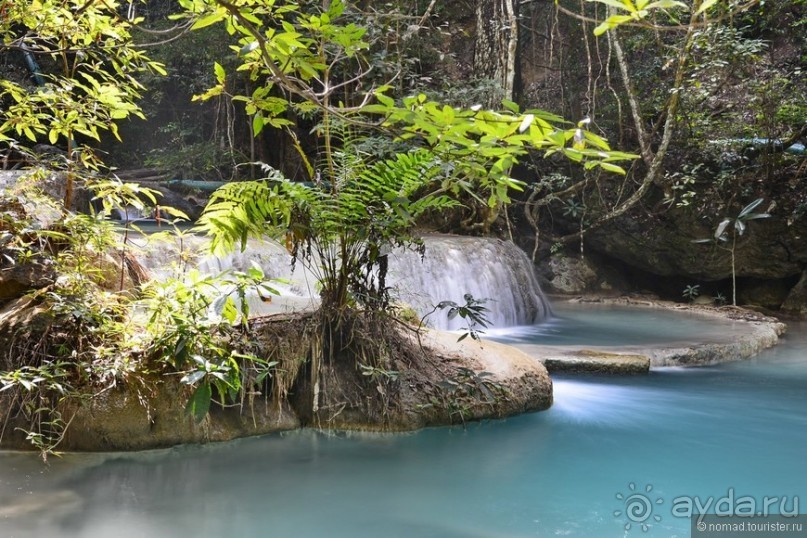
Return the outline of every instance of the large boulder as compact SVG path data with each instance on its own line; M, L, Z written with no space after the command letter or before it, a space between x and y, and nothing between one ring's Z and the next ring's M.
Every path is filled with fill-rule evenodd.
M510 346L490 341L480 342L467 338L459 342L456 334L437 331L424 331L418 339L412 336L410 350L419 349L415 355L402 354L393 361L394 379L382 375L375 379L359 372L353 365L324 364L317 408L312 415L296 406L304 422L320 427L343 429L404 431L430 426L439 426L489 418L499 418L526 412L547 409L553 402L552 380L541 362ZM317 393L308 387L307 393Z
M16 263L3 267L0 264L0 303L19 297L30 291L43 288L55 281L56 275L51 264L39 261L34 260L24 263Z
M805 271L796 285L791 289L781 307L782 311L788 314L802 317L807 315L807 271Z
M712 238L716 222L697 218L693 213L675 210L662 215L633 215L622 218L588 235L586 241L589 248L617 259L629 265L660 276L678 276L707 281L716 281L731 277L731 254L726 245L698 244L692 241ZM807 233L807 220L790 221L778 218L751 221L744 235L738 239L735 251L737 276L764 279L779 279L800 275L807 262L807 243L803 239Z
M596 270L587 259L557 254L553 254L546 263L544 268L540 273L544 280L542 286L545 292L564 294L578 294L598 289L599 279Z
M611 258L647 275L646 282L656 282L660 289L670 283L714 283L726 295L731 286L732 270L730 243L698 243L694 241L712 238L718 218L702 218L687 210L675 209L668 212L654 215L642 214L637 210L589 234L586 238L586 246L588 250ZM787 310L791 312L807 311L806 299L799 293L790 293L790 288L807 266L807 218L785 219L775 215L770 218L750 221L743 236L738 236L735 251L735 267L739 299L742 304L753 304L776 310L787 300Z

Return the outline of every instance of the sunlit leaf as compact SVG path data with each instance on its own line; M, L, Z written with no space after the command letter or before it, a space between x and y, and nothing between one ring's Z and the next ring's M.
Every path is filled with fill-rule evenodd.
M709 9L717 3L717 0L704 0L700 7L698 9L694 14L695 15L699 15Z
M208 15L199 19L192 25L191 30L197 30L214 24L224 19L225 17L225 12L221 11L215 11L217 12Z

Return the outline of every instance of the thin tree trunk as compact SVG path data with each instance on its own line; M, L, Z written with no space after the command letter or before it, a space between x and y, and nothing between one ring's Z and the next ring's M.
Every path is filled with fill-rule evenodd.
M736 232L735 232L732 239L731 256L732 285L733 306L737 306L736 289L736 279L735 258L736 236Z
M662 130L662 136L655 151L651 148L652 136L644 127L638 100L632 85L627 62L622 50L617 28L610 31L612 42L625 87L633 121L639 141L641 155L647 170L639 186L630 197L594 221L586 228L564 236L551 238L555 242L567 243L573 240L578 240L587 232L594 230L624 214L637 204L658 180L663 169L663 163L674 134L677 120L677 115L681 94L684 90L684 77L694 41L696 28L695 20L691 20L676 61L676 70L671 91L664 114L665 120ZM551 202L552 197L547 197L543 200L537 201L531 211ZM701 4L696 0L695 7Z
M473 63L474 73L477 77L490 79L499 84L502 90L502 98L515 101L516 94L518 38L518 3L514 0L477 0L475 9L476 13L476 37ZM491 101L488 106L496 106Z

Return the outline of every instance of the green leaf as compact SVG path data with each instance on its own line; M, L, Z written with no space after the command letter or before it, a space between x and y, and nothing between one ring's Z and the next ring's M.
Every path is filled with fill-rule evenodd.
M218 62L214 62L214 70L217 82L220 84L225 84L226 74L225 69Z
M704 12L713 6L717 3L717 0L704 0L700 7L695 13L696 16Z
M257 137L263 129L265 124L263 116L260 114L256 114L253 116L252 127L253 131L252 136Z
M238 315L238 310L235 301L231 296L227 296L222 306L221 316L231 325L234 325L237 319Z
M167 72L164 68L164 65L158 62L149 62L148 65L151 70L157 73L162 76L167 76Z
M605 21L596 27L593 32L595 36L599 36L612 29L626 22L633 20L632 16L624 15L613 15L605 20Z
M651 3L644 8L647 10L658 9L662 9L681 8L686 9L689 7L687 5L679 1L673 0L658 0Z
M598 164L602 169L622 175L626 174L625 170L620 166L605 162L602 162Z
M192 415L197 423L201 422L205 417L209 411L212 396L212 392L210 384L206 382L197 387L186 406L186 412Z
M764 198L758 198L744 207L738 215L738 219L743 219L761 204L764 200Z
M381 93L377 93L376 96L377 100L385 107L390 107L394 106L394 101L392 98Z
M225 18L225 13L222 11L218 11L208 15L199 19L191 26L191 30L197 30L209 26L218 22Z
M504 99L506 100L502 100L502 105L507 109L516 114L520 113L519 112L519 108L518 104L512 101L508 100Z

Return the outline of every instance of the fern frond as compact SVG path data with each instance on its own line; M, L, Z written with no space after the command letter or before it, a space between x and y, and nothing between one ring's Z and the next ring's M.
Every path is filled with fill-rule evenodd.
M225 254L240 246L241 250L245 249L247 239L251 237L278 237L289 231L292 224L293 215L307 213L309 207L316 206L317 195L315 190L283 179L278 173L268 180L240 182L227 184L213 193L207 206L197 224L197 228L211 237L211 250L216 254Z

